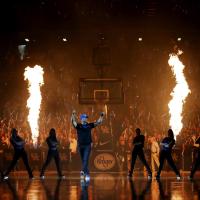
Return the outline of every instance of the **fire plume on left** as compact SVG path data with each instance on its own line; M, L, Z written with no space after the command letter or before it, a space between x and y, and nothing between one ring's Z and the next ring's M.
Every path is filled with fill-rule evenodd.
M36 146L37 146L38 139L39 133L39 120L41 105L42 98L41 91L41 87L44 83L44 79L43 78L44 72L42 67L38 65L33 66L35 67L26 67L24 73L24 80L27 80L28 82L28 87L29 97L27 100L27 107L29 111L28 117L28 121L30 126L32 137L33 145Z

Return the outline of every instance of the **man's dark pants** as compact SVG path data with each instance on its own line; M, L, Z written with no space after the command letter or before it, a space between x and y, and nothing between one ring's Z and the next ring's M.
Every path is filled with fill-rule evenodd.
M89 145L79 145L79 150L82 163L82 170L85 174L89 174L89 169L88 167L90 154L91 152L91 144L87 144Z

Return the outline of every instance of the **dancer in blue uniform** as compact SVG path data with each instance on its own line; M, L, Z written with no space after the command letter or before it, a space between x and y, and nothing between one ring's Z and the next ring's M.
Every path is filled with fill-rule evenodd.
M175 144L174 134L171 128L170 130L169 128L168 132L168 136L163 139L161 143L160 157L159 158L160 164L156 177L158 180L160 177L160 175L163 168L164 162L166 159L173 170L176 174L177 178L177 180L180 180L181 178L179 170L177 168L174 163L171 153L172 153L172 149Z
M6 171L2 174L3 179L8 179L8 177L9 173L13 170L19 159L22 158L22 159L24 163L30 179L33 179L33 176L32 171L29 165L28 158L27 154L24 148L25 144L25 141L18 135L18 131L14 128L11 130L11 134L10 141L14 149L14 154L13 159L10 165Z

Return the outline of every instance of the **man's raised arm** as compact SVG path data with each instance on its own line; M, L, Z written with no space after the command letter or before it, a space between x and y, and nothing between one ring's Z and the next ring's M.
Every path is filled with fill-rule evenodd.
M100 115L99 119L95 122L94 121L94 125L95 127L101 124L102 124L104 117L104 113L103 111Z

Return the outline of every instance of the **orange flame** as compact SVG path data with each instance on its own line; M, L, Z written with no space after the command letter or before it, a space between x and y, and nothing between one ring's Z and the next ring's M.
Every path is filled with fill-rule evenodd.
M170 126L174 132L175 136L175 137L179 134L182 129L183 125L182 120L183 104L185 103L185 100L189 93L191 92L188 85L184 75L183 71L185 67L183 63L180 61L178 56L182 54L183 52L179 50L177 54L171 54L169 55L170 57L168 61L169 66L171 66L171 69L175 77L176 81L176 85L171 93L172 98L168 104L170 117L170 123L169 121Z
M37 145L37 139L39 135L39 119L41 102L42 98L40 88L44 83L43 80L43 76L44 72L42 67L37 65L32 68L30 67L26 67L25 69L24 76L24 80L28 80L28 85L29 97L27 101L27 106L29 110L28 119L29 124L31 129L32 137L33 142L34 146Z

